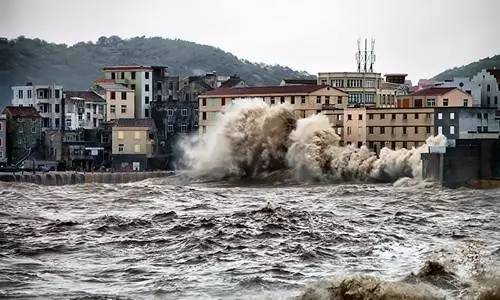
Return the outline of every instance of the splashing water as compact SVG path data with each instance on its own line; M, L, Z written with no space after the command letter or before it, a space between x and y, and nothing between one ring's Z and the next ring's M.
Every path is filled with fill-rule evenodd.
M379 157L365 146L359 148L352 146L340 146L340 138L335 132L325 115L317 115L297 120L291 107L287 105L268 106L263 101L253 100L238 100L230 106L216 123L213 131L201 137L192 137L181 141L179 146L184 154L183 162L195 176L219 178L226 177L262 177L279 170L291 170L297 180L304 181L393 181L402 177L412 177L417 178L421 176L421 153L428 152L428 145L446 145L446 138L442 135L428 138L425 144L417 148L392 150L388 148L382 148Z

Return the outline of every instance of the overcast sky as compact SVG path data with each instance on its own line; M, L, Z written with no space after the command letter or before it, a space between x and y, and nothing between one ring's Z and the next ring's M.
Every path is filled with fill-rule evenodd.
M53 42L72 44L81 41L94 41L101 36L117 35L124 38L136 36L157 36L182 39L215 46L251 61L285 65L314 74L323 71L355 71L355 58L357 37L372 37L376 39L375 50L377 57L374 69L378 72L406 72L413 81L422 78L428 78L450 67L463 65L481 58L500 53L500 0L494 0L371 0L342 1L326 0L198 0L153 1L125 0L87 0L83 1L63 0L0 0L0 36L14 38L20 35L39 38Z

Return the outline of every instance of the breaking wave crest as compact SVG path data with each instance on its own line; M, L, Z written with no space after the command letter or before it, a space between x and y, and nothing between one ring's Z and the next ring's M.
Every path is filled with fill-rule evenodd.
M297 119L291 107L286 105L270 106L261 101L253 100L239 100L230 106L216 123L213 130L203 136L184 139L179 145L184 155L182 164L191 170L191 174L201 177L219 178L228 177L251 178L265 177L277 171L291 170L295 178L302 181L393 181L402 177L419 177L421 173L421 165L420 154L427 151L429 145L446 145L446 138L442 135L428 138L425 144L417 148L392 150L388 148L382 148L379 157L366 147L341 146L339 137L331 126L326 116L317 114L307 118Z

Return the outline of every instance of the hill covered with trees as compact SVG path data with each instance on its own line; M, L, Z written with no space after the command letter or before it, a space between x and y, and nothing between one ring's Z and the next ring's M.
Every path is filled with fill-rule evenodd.
M214 47L176 39L136 37L129 39L122 39L116 36L102 37L95 42L81 42L71 46L47 42L39 39L30 39L22 36L12 40L0 39L0 108L10 103L12 95L10 85L20 85L30 82L37 84L55 83L62 84L66 90L77 89L87 89L95 79L102 77L102 67L108 65L160 65L169 66L169 74L182 76L195 75L214 71L222 75L238 75L251 85L259 85L278 84L284 78L314 78L309 73L292 70L285 66L254 63Z
M459 67L452 68L445 71L432 78L438 80L452 79L454 77L471 77L477 74L483 69L491 69L495 68L500 69L500 55L496 55L492 57L488 57L472 63Z

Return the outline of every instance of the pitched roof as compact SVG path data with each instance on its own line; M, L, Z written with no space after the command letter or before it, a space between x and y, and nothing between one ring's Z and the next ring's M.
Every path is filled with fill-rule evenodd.
M500 83L500 69L488 69L487 72L494 76L496 79L497 83Z
M443 95L455 89L461 91L460 89L453 87L436 87L431 87L418 90L412 93L411 96L438 96Z
M4 113L9 113L12 117L17 118L37 118L41 117L37 110L33 107L26 107L12 106L8 106L4 109Z
M283 79L283 81L287 84L304 84L317 85L317 80L315 79Z
M226 87L228 88L233 87L242 82L242 79L239 77L235 76L231 76L228 80L224 81L221 85L221 87L226 88Z
M159 66L139 65L119 65L117 66L107 66L103 67L103 70L106 71L112 71L116 70L117 71L121 71L142 70L151 70L154 68L169 68L165 66Z
M324 88L329 88L337 90L346 93L339 89L330 86L324 85L290 85L288 86L272 86L252 87L230 88L219 88L205 93L201 96L232 95L253 95L276 94L290 94L311 93Z
M64 91L64 94L66 98L80 98L84 100L84 101L93 102L100 102L105 101L104 99L94 92L92 91Z
M154 123L152 119L146 118L139 119L127 118L116 119L116 126L119 127L145 127L150 128L154 127Z

